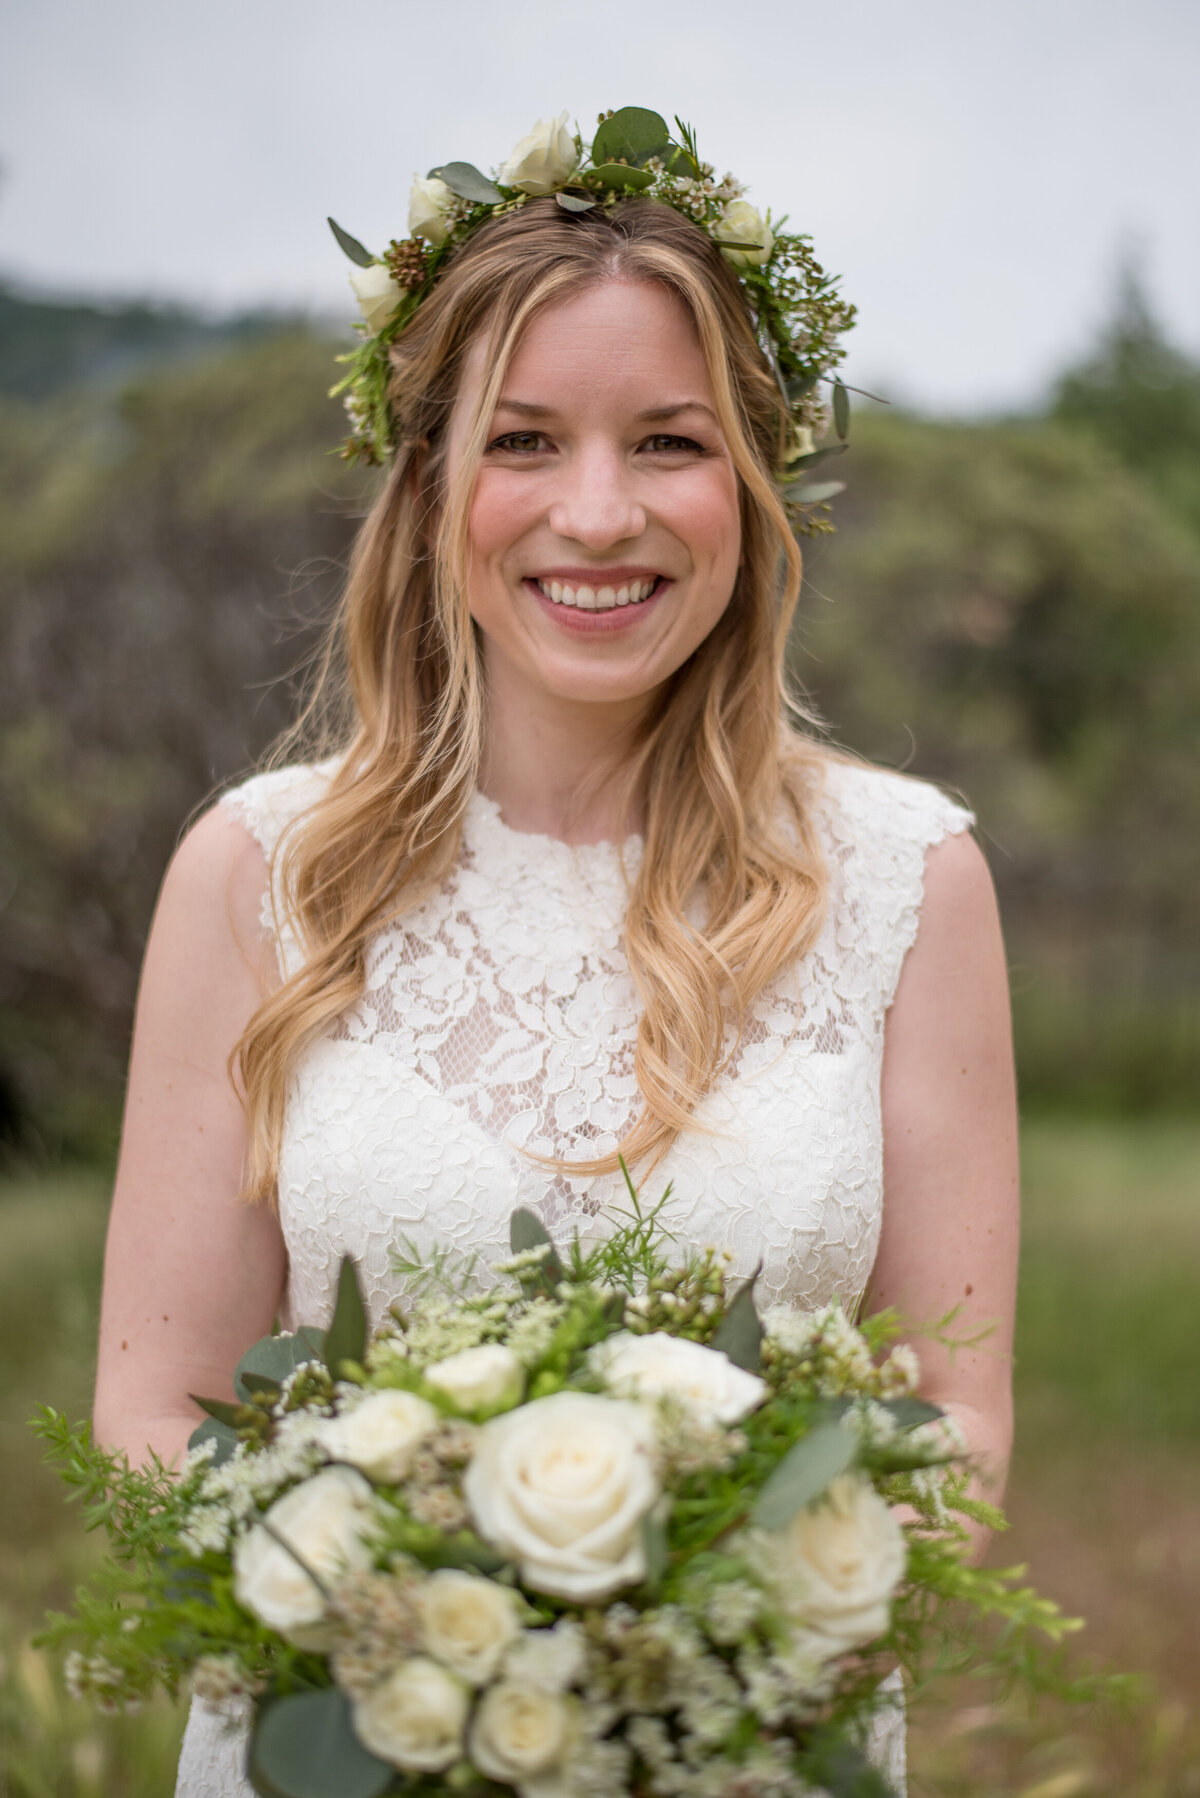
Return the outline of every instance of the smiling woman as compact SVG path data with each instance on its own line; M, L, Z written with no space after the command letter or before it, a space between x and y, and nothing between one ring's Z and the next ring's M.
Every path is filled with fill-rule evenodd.
M646 145L663 121L631 108L602 125L592 169L576 170L554 126L555 191L514 192L457 163L420 185L424 239L391 246L385 300L353 361L355 444L393 462L357 545L319 699L345 722L305 760L275 767L228 795L187 837L167 876L145 965L108 1255L96 1424L108 1440L177 1457L197 1419L187 1393L225 1390L238 1355L281 1312L290 1326L327 1322L342 1254L357 1260L375 1321L402 1290L392 1251L431 1259L440 1244L493 1261L515 1204L535 1209L556 1239L605 1233L625 1195L619 1156L649 1194L671 1182L669 1224L686 1242L718 1244L765 1295L805 1306L892 1304L908 1319L934 1318L964 1299L965 1322L995 1326L984 1351L921 1346L922 1393L955 1414L992 1486L1002 1483L1009 1438L1008 1361L1015 1262L1014 1107L1003 954L989 884L964 811L929 786L856 764L828 749L783 687L782 665L801 561L777 473L810 459L811 383L829 362L829 284L802 285L800 243L728 209L742 202L683 146ZM245 1798L242 1741L197 1710L180 1775L185 1798ZM904 1733L894 1711L879 1719L872 1754L900 1789Z

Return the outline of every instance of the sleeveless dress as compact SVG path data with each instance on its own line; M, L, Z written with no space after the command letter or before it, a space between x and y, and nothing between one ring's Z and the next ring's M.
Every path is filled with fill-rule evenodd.
M619 1173L590 1179L544 1172L519 1150L580 1159L613 1149L639 1109L632 1054L639 1008L621 943L626 891L616 845L573 846L506 826L496 804L477 792L468 804L459 859L440 889L372 940L363 997L302 1059L290 1091L279 1178L280 1215L290 1260L284 1326L328 1323L341 1256L356 1258L374 1322L399 1292L389 1259L398 1247L421 1258L436 1242L488 1262L506 1253L508 1217L518 1203L536 1209L555 1238L593 1237L627 1196ZM814 813L829 867L829 906L819 940L756 999L734 1059L654 1173L650 1200L673 1188L664 1221L683 1241L731 1249L742 1277L762 1259L761 1299L815 1308L838 1294L849 1308L865 1290L879 1241L883 1197L880 1081L885 1017L918 925L926 850L973 819L931 785L889 772L830 760ZM245 1736L205 1706L194 1704L183 1744L176 1798L254 1798L243 1776ZM330 766L313 764L257 775L223 799L270 857L284 827L319 797ZM904 1790L904 1724L899 1706L877 1717L869 1751L898 1791ZM285 926L275 944L285 971L297 967L299 948ZM624 844L625 866L635 869L642 845L636 837ZM274 932L268 896L263 927Z

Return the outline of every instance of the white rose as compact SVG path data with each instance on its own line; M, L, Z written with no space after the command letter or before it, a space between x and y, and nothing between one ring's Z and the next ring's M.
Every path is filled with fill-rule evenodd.
M349 1410L329 1421L320 1432L323 1445L332 1458L352 1464L377 1483L394 1484L406 1477L416 1450L439 1422L439 1413L428 1401L408 1391L386 1389L372 1392Z
M562 1392L494 1418L480 1428L473 1459L464 1477L464 1493L477 1528L488 1541L518 1562L522 1578L534 1589L574 1602L596 1602L645 1577L642 1522L660 1495L653 1459L655 1420L643 1406L598 1395Z
M473 1685L483 1685L493 1676L506 1650L520 1634L519 1599L512 1590L487 1579L451 1568L435 1571L421 1586L418 1597L424 1649L436 1660Z
M840 1654L867 1643L888 1630L891 1598L904 1573L907 1546L895 1514L862 1474L848 1473L837 1476L819 1504L801 1509L784 1529L768 1535L771 1570L780 1583L780 1600L788 1616L805 1631L828 1643L828 1654Z
M468 1688L431 1660L417 1655L405 1661L353 1706L353 1723L356 1734L366 1748L390 1764L409 1772L440 1772L452 1764L460 1754L470 1700Z
M567 125L568 113L564 111L556 118L548 121L538 120L533 129L518 141L500 170L497 179L502 187L515 187L533 196L553 193L565 185L578 164L578 153L574 135Z
M723 1352L660 1331L641 1336L622 1331L603 1342L595 1352L594 1363L607 1385L618 1395L642 1399L673 1398L683 1403L703 1425L732 1425L762 1403L768 1391L764 1380L736 1366Z
M424 239L435 247L445 242L450 233L446 213L455 203L455 195L445 182L436 176L424 177L414 175L410 193L408 223L410 236Z
M377 334L392 318L403 296L402 291L383 264L373 263L366 267L354 269L349 278L370 334Z
M234 1545L234 1592L238 1602L299 1647L320 1648L325 1631L320 1628L325 1614L325 1598L305 1567L326 1583L346 1572L365 1570L372 1564L366 1542L374 1525L373 1494L370 1483L350 1467L330 1467L322 1470L275 1502L265 1514L272 1533L258 1523Z
M519 1403L524 1387L524 1371L521 1363L511 1349L499 1344L485 1344L453 1355L426 1368L425 1375L427 1382L446 1394L458 1408L467 1411L508 1408Z
M477 1709L469 1737L470 1761L487 1777L528 1791L528 1783L559 1765L569 1747L571 1714L563 1698L534 1686L505 1682L490 1687Z
M765 264L770 256L774 241L773 234L762 215L747 200L735 200L726 208L713 231L723 242L749 246L745 249L723 248L723 254L738 267L760 266Z

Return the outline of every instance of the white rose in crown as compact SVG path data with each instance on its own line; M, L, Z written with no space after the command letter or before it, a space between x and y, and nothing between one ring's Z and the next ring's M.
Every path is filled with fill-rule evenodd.
M435 1662L421 1655L405 1660L353 1707L353 1727L360 1741L374 1755L408 1773L435 1773L445 1770L459 1757L470 1703L469 1689Z
M561 1392L492 1419L481 1427L462 1487L475 1524L483 1538L518 1563L522 1579L533 1589L576 1603L598 1602L645 1577L642 1523L661 1491L654 1462L655 1420L645 1406L596 1394Z
M774 236L762 215L745 199L731 202L722 215L714 229L714 235L722 240L722 252L737 267L764 266L769 259L774 243ZM729 244L747 246L744 248L730 248Z
M466 1411L503 1409L518 1404L523 1393L525 1376L522 1364L512 1350L501 1344L485 1344L455 1354L424 1369L426 1381L448 1397L459 1408Z
M373 263L366 267L354 269L349 277L369 332L374 336L390 321L403 297L402 291L383 264Z
M495 1673L504 1654L521 1633L519 1617L520 1601L511 1589L479 1576L449 1568L436 1571L419 1588L418 1601L423 1645L427 1653L459 1677L476 1686L485 1684Z
M769 1573L776 1583L780 1602L788 1617L832 1657L862 1646L885 1632L889 1625L891 1600L904 1572L907 1552L902 1530L893 1512L864 1476L847 1472L835 1478L820 1502L800 1509L785 1528L759 1539L766 1544Z
M377 1483L394 1484L407 1477L416 1450L439 1423L439 1413L429 1401L405 1390L380 1390L369 1394L352 1408L331 1420L321 1429L320 1442L333 1459L351 1464Z
M410 236L423 239L434 246L442 245L450 234L447 214L454 204L455 196L446 183L437 176L424 177L414 176L409 199L408 227Z
M326 1645L325 1597L306 1567L324 1584L346 1573L368 1569L373 1559L366 1544L375 1524L373 1489L367 1480L350 1467L331 1467L322 1470L275 1502L265 1514L270 1531L257 1523L234 1545L234 1594L239 1603L300 1648L319 1650Z
M652 1400L662 1398L678 1400L700 1422L709 1426L735 1424L764 1401L768 1390L765 1381L735 1365L723 1352L659 1331L640 1336L621 1331L596 1347L592 1362L610 1390L621 1396Z
M557 118L547 121L539 119L531 131L519 140L496 176L500 186L517 188L532 196L548 195L563 187L578 165L578 151L574 134L567 126L568 113L564 110Z
M571 1740L571 1712L563 1698L538 1687L504 1681L490 1688L483 1698L472 1722L468 1746L471 1763L488 1778L515 1786L524 1798L546 1798L561 1791L566 1798L566 1787L552 1777L565 1758Z

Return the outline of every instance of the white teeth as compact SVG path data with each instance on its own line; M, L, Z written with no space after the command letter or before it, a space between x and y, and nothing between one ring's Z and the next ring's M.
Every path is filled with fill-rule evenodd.
M597 590L586 584L576 586L551 579L536 581L541 590L552 602L591 611L604 611L642 602L652 594L656 586L658 577L648 577L618 587L602 586Z

